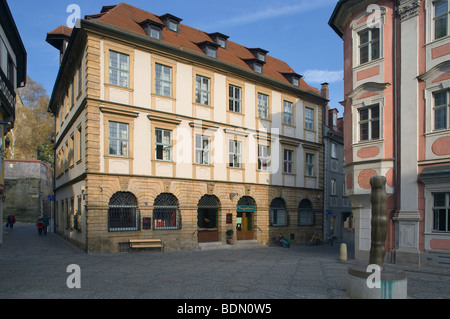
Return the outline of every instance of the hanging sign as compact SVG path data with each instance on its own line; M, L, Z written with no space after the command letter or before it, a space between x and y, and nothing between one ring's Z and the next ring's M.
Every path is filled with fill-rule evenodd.
M237 211L240 212L254 212L256 208L255 206L247 206L239 205L241 206L237 206Z

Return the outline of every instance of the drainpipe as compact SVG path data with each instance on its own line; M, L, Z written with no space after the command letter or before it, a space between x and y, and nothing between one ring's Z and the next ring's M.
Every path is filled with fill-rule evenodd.
M390 219L393 220L393 218L398 209L398 157L398 130L397 132L398 125L397 120L398 115L397 86L398 88L397 81L397 22L398 2L394 0L394 14L393 37L393 101L393 115L394 119L393 124L393 130L394 164L394 184L393 188L394 196L394 207L390 214ZM397 235L394 231L394 238L390 240L393 247L390 248L395 249L395 240ZM395 256L393 261L395 264ZM394 240L393 244L392 240Z

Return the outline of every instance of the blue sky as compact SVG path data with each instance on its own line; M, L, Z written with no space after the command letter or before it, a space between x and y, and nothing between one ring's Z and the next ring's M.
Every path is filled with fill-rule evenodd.
M248 47L259 47L269 51L269 54L288 63L296 73L301 74L309 85L320 89L320 83L328 82L330 87L330 106L339 109L341 117L343 110L339 102L343 100L343 42L328 25L328 21L338 0L221 0L176 0L166 1L128 0L127 3L158 15L170 13L183 19L182 23L207 32L219 32L230 36L230 40ZM34 80L42 84L50 96L59 67L59 52L45 41L46 34L60 25L67 25L67 21L72 12L66 10L70 4L77 4L81 10L81 16L99 13L103 5L117 4L121 1L106 0L7 0L28 54L28 75Z

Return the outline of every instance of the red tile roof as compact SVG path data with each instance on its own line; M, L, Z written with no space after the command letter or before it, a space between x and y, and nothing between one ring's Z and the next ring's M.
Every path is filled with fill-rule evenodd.
M159 16L125 3L121 3L115 6L104 6L100 14L88 15L84 18L91 22L111 28L129 33L133 33L148 38L144 30L140 25L143 21L148 20L161 24L163 23ZM162 39L162 43L184 51L200 55L205 56L198 44L206 41L210 42L214 42L212 38L205 32L180 23L178 34L163 27ZM253 72L245 60L256 58L251 52L249 48L228 40L226 50L219 47L218 52L217 60L223 63L248 71ZM290 66L286 63L267 54L263 70L263 77L267 77L278 81L287 85L291 84L282 73L295 73ZM302 79L300 81L300 89L307 92L320 96L319 90L310 86Z

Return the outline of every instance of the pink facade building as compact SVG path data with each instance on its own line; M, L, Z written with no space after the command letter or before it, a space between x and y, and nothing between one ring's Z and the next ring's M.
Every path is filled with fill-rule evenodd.
M339 0L329 22L334 31L342 38L344 47L344 122L346 195L351 199L355 220L355 254L357 259L367 259L370 251L370 220L371 216L369 179L373 176L382 174L387 180L386 190L389 196L389 230L386 242L386 262L419 266L427 264L450 266L450 31L449 15L450 5L449 0L385 0L381 1Z

